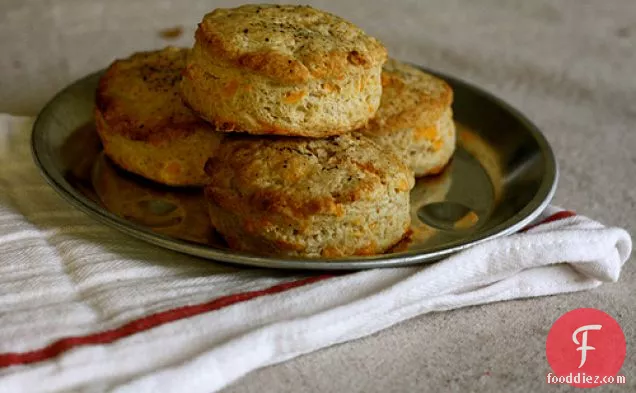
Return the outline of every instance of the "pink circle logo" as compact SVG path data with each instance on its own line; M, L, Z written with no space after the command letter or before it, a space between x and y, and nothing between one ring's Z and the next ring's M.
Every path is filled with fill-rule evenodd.
M577 387L594 387L610 383L620 383L620 379L617 380L617 375L621 368L626 355L626 345L624 333L617 321L605 312L592 308L580 308L568 312L555 321L548 334L546 342L546 357L555 375L548 374L547 383L564 383Z

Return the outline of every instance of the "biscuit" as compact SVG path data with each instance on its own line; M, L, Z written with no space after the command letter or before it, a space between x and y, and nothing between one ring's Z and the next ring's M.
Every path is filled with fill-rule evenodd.
M323 139L252 137L248 136L227 138L214 157L207 162L206 170L212 181L204 188L212 224L233 249L273 255L332 258L353 255L366 255L382 253L401 240L410 226L409 193L414 184L413 174L398 157L382 149L366 137L355 133Z
M387 57L386 50L382 44L351 23L331 14L306 6L246 5L231 9L218 9L206 15L198 26L193 47L181 83L181 90L184 100L191 108L221 131L243 131L253 134L322 137L337 135L362 127L377 112L381 96L381 68Z
M205 162L218 146L224 135L215 131L183 104L179 93L178 82L187 57L187 49L167 48L159 51L137 53L128 58L115 61L101 78L97 89L95 114L97 130L106 153L116 164L124 169L160 183L176 186L191 186L202 185L207 178L203 169Z
M381 145L391 149L407 163L417 177L439 173L446 166L455 150L456 135L451 106L453 98L453 92L446 82L421 70L390 58L384 67L382 76L383 92L381 104L375 116L362 131L365 134Z

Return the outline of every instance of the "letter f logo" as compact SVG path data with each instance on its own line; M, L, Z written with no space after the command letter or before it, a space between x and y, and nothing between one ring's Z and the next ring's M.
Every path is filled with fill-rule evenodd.
M586 325L580 327L574 331L572 335L572 339L574 343L581 346L576 349L577 351L581 351L581 360L580 365L577 367L580 368L585 364L586 360L586 354L588 350L595 350L596 348L587 345L588 330L600 330L602 327L602 325ZM578 341L577 336L582 331L582 338L581 342Z

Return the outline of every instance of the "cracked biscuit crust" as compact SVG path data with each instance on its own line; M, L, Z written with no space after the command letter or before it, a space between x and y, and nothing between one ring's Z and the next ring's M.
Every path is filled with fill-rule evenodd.
M97 130L103 143L106 154L122 168L158 182L170 185L202 185L206 178L203 168L206 160L216 149L223 135L216 132L182 103L178 87L188 50L169 47L159 51L137 53L125 59L115 61L101 78L97 89L95 114Z
M335 257L381 253L389 248L403 237L410 224L409 193L414 184L413 174L398 157L384 151L366 137L355 134L318 140L287 138L260 138L248 137L228 138L215 157L210 159L205 167L211 181L205 189L213 225L223 236L231 247L239 250L290 256Z
M184 99L190 107L213 124L221 131L245 131L249 133L317 137L342 134L365 125L375 113L380 103L381 89L380 71L388 55L383 45L354 25L334 15L306 6L246 5L231 9L218 9L206 15L196 31L196 41L186 68L181 86Z
M453 98L453 91L446 82L421 70L390 58L385 65L382 76L383 93L380 107L375 116L362 131L379 144L391 149L407 163L417 176L429 175L439 173L447 164L455 150L456 134L451 105Z

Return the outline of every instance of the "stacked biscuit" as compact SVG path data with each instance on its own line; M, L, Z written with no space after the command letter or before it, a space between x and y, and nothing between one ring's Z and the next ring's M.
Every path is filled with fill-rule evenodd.
M97 95L96 120L105 153L122 168L163 184L183 186L204 186L211 223L232 249L285 256L334 257L383 253L401 240L410 228L409 194L416 176L438 173L451 158L456 140L451 110L452 92L442 81L415 68L387 58L386 50L378 41L342 18L304 6L247 5L232 9L218 9L206 15L196 31L194 47L190 50L170 48L155 52L140 53L113 63L100 82Z

